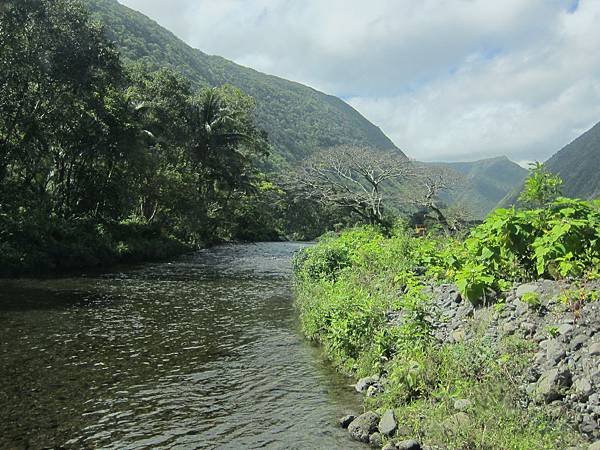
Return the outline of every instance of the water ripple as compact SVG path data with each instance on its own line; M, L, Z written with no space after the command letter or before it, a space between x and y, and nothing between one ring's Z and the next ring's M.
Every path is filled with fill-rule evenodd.
M9 280L0 283L0 405L0 448L85 447L116 449L167 448L179 449L200 448L220 449L259 448L311 449L362 448L348 440L346 433L335 427L334 418L359 407L359 399L323 360L318 350L307 344L299 335L291 298L290 258L303 244L286 243L227 246L199 252L170 263L153 264L106 274L55 280Z

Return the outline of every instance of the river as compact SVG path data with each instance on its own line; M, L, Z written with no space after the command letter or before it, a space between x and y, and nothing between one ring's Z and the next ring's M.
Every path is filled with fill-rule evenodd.
M352 442L345 431L336 426L337 417L360 410L360 399L348 385L351 381L336 374L325 361L319 350L305 341L300 334L292 297L291 256L305 244L291 243L262 243L216 247L164 263L149 264L102 273L42 280L0 280L0 448L42 448L47 447L133 449L143 448L278 449L365 449L362 445Z

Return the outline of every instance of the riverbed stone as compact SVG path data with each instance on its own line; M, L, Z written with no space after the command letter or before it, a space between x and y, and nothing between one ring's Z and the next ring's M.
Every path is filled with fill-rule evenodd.
M371 386L375 385L379 383L379 377L377 376L371 376L369 377L364 377L358 380L355 386L356 391L360 392L361 393L365 392Z
M339 423L342 428L347 429L350 424L356 417L355 415L349 414L339 419Z
M367 397L371 397L375 396L381 392L382 391L381 386L382 385L377 384L373 384L375 385L372 385L367 388L366 395Z
M385 412L379 422L378 427L379 431L384 435L389 437L393 435L393 433L398 429L398 424L393 410L390 409Z
M418 441L411 439L409 440L405 440L397 443L395 448L399 450L421 450L422 447Z
M539 288L539 285L535 283L527 283L521 285L517 287L516 294L516 296L520 298L524 295L530 293L534 293L538 292Z
M593 391L593 387L589 378L585 377L582 377L575 380L574 385L576 391L582 399L587 399Z
M374 432L376 433L372 433L369 437L369 444L374 447L381 447L383 443L383 439L381 434L378 432Z
M597 441L591 444L590 445L587 450L600 450L600 440Z
M351 436L356 440L361 442L368 443L370 435L376 431L379 420L380 420L379 415L372 411L368 411L360 415L351 422L348 427L348 430Z
M600 355L600 342L592 344L589 347L589 354L592 356L596 356Z
M571 374L568 369L562 369L554 368L543 373L537 383L534 394L537 401L542 402L549 403L564 397L564 391L571 386Z
M551 364L556 363L563 359L566 355L566 350L564 345L555 339L553 339L548 341L546 348L547 359Z

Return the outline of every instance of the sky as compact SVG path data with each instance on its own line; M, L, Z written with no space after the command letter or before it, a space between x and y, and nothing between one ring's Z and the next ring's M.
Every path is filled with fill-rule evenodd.
M118 0L155 20L192 46L210 54L216 54L257 70L299 82L342 98L380 128L409 156L425 161L464 161L504 155L522 164L535 160L543 161L600 120L600 0L226 0Z

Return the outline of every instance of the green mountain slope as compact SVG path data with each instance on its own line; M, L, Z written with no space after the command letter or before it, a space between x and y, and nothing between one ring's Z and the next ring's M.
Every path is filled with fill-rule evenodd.
M560 175L564 182L562 189L563 195L574 198L589 199L600 199L600 123L598 123L589 130L564 147L544 163L549 171ZM499 205L505 207L517 204L517 199L523 187L522 182L502 200Z
M471 162L443 163L438 165L445 166L465 176L466 180L465 186L452 192L447 199L450 204L463 206L478 218L482 218L493 209L509 193L522 183L528 171L504 156Z
M171 67L185 75L195 86L210 85L217 86L227 83L237 86L257 100L257 123L268 133L277 157L281 160L292 162L299 160L319 148L342 144L363 144L383 149L397 148L384 133L354 109L339 98L325 94L304 85L261 73L234 63L221 57L208 55L192 48L144 15L120 4L115 0L83 0L89 9L105 26L110 39L115 41L125 61L144 61L152 68Z
M600 122L559 151L554 155L545 163L548 170L561 176L564 182L563 189L563 193L565 196L585 199L600 198Z

